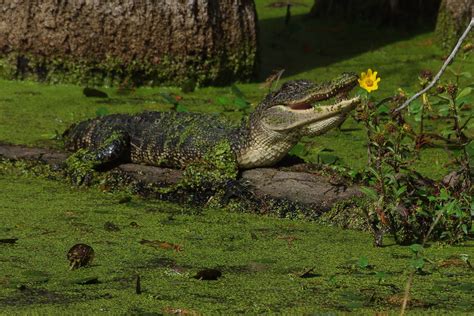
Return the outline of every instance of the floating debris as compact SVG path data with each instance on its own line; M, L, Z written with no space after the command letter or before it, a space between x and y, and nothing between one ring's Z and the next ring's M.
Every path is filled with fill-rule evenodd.
M94 257L94 251L92 247L88 245L84 244L76 244L69 250L67 254L67 258L70 263L70 271L78 268L83 267L91 263Z
M216 280L222 276L222 272L220 270L214 269L204 269L200 271L194 276L195 279L202 280Z

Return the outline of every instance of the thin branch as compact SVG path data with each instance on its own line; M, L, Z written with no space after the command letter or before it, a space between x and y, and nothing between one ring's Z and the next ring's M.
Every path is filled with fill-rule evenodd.
M405 288L404 295L401 308L400 316L404 316L405 315L410 295L410 291L413 283L416 270L412 270L409 275ZM427 233L424 237L422 243L422 247L424 248L427 241L432 231L439 221L443 215L443 211L439 211L437 216L434 222L431 224L429 229Z
M466 29L462 35L459 39L456 45L447 59L440 70L431 82L430 84L407 100L399 107L394 111L396 112L400 111L406 107L412 102L433 87L440 78L442 74L443 74L447 67L452 61L456 55L463 42L474 25L474 18L472 18L469 24Z

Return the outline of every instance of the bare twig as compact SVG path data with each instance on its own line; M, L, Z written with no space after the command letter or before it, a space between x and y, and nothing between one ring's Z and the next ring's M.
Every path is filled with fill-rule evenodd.
M433 87L439 79L456 55L463 42L474 25L474 18L472 18L469 24L464 32L459 39L457 43L443 65L440 70L431 82L423 89L414 95L406 101L399 107L394 111L396 112L400 111L406 107L412 102Z
M409 300L410 292L413 282L416 270L414 270L410 272L406 285L401 309L400 316L404 316L405 314L407 305ZM443 215L443 211L439 211L437 216L435 220L431 225L427 233L424 237L422 243L422 244L423 249L432 231L439 221Z

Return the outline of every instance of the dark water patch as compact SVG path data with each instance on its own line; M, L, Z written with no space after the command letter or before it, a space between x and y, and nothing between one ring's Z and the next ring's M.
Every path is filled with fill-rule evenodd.
M192 277L198 280L209 281L217 280L222 277L222 271L218 269L207 268L199 271L196 274L196 275Z
M109 232L117 232L121 230L117 225L112 222L108 221L104 223L104 229Z
M457 290L463 292L470 293L474 293L474 282L469 282L449 281L436 281L434 285L434 289L437 290L441 291L452 290Z
M47 273L42 271L34 270L29 270L22 272L22 274L25 280L30 284L34 283L37 284L42 283L46 283L50 280L50 275Z
M26 90L24 91L17 91L13 93L17 95L21 95L36 96L41 95L41 92L35 91Z
M250 273L248 274L255 273L264 272L269 270L271 265L267 264L258 262L251 262L246 265L226 266L219 266L218 268L228 273L245 274Z
M67 304L77 300L71 296L66 295L50 291L44 289L32 288L25 285L18 286L17 292L12 295L2 299L0 299L0 306L26 306L36 304Z
M4 239L0 239L0 244L15 244L18 240L18 238L8 238Z
M307 278L311 278L320 277L323 275L315 272L315 268L313 267L314 268L307 269L295 275L299 276L298 277L306 279Z
M84 96L88 97L101 98L108 98L108 94L100 90L93 88L91 88L87 87L83 89L83 92Z
M88 278L83 278L75 280L74 283L80 285L92 285L99 284L101 283L98 277L86 277Z

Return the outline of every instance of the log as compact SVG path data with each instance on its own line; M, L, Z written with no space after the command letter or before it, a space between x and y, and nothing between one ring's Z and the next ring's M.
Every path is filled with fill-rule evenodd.
M251 195L263 199L273 199L279 201L289 201L298 205L312 210L318 214L330 210L336 203L361 196L361 192L357 186L344 186L332 183L330 178L313 172L303 171L309 169L303 164L292 167L268 168L257 168L243 171L240 177L251 189ZM120 174L122 180L124 175L145 186L149 184L172 185L178 183L182 177L183 171L174 169L127 163L116 166L109 172ZM16 145L0 144L0 159L15 161L23 160L47 164L55 170L61 169L69 154L62 151L43 148L34 148Z
M256 73L257 53L257 19L255 6L252 0L225 0L221 1L207 0L148 0L144 1L124 0L79 0L75 1L57 0L0 0L0 77L11 79L33 79L50 82L63 82L90 85L117 85L122 84L145 85L155 85L163 83L178 85L193 81L200 85L207 84L225 84L232 81L250 79Z

